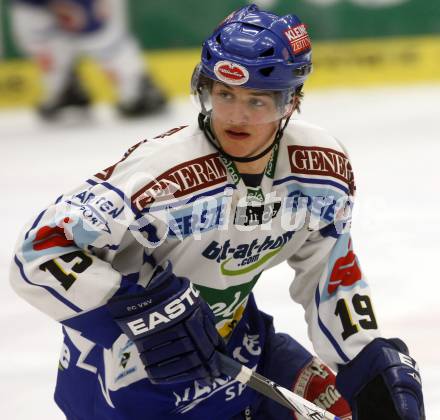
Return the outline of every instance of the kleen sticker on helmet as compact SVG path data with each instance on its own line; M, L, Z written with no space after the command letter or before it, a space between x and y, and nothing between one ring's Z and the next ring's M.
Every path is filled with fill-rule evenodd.
M249 73L247 69L243 66L239 64L227 60L217 61L214 68L214 72L217 78L227 84L236 85L241 85L245 83L249 80Z
M290 44L294 54L298 54L302 52L311 48L311 42L308 34L306 28L305 24L301 23L293 27L289 27L284 33L288 40Z

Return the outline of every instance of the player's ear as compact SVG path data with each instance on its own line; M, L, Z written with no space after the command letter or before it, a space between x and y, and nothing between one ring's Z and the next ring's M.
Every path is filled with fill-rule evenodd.
M296 110L299 114L300 110L300 107L302 96L297 94L294 94L292 99L293 105L291 112L289 114L289 118Z
M292 100L293 104L292 111L290 114L290 117L296 110L299 114L301 112L300 107L304 94L302 88L303 90L303 85L298 85L300 86L297 86L292 96Z
M293 110L299 109L299 104L300 106L301 99L299 95L294 95L293 98Z
M299 95L293 94L291 99L289 105L290 110L287 112L283 118L290 118L295 111L301 112L300 111L300 106L301 98Z

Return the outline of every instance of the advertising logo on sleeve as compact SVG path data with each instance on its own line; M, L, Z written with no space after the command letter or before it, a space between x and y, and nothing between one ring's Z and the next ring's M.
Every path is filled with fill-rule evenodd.
M305 175L318 175L332 177L337 179L348 185L350 194L353 196L356 189L354 179L353 171L349 160L345 154L329 148L301 146L288 146L288 153L291 170L291 173Z
M329 260L327 281L321 297L321 301L325 301L328 300L336 294L340 289L345 290L350 290L355 287L366 288L367 284L363 277L358 260L352 249L352 242L349 234L340 235L338 242L335 247Z
M351 286L362 279L362 273L356 256L351 248L351 240L349 243L349 249L346 255L337 259L333 267L328 286L328 293L333 294L340 286L345 287Z
M217 62L214 68L214 72L217 78L221 81L227 84L232 85L242 85L246 83L249 79L249 73L247 69L242 65L225 60Z
M45 224L30 234L28 238L24 241L22 249L23 255L26 261L32 261L44 255L50 255L61 252L66 254L70 251L76 251L78 247L85 248L94 242L100 234L91 229L78 218L69 217L65 217L59 220L54 219L49 223Z
M226 170L217 153L209 155L180 164L170 169L153 180L136 192L131 198L132 207L139 211L141 211L157 200L162 199L169 200L179 198L203 189L225 182L227 178Z
M68 239L65 232L64 225L65 224L69 223L70 219L67 217L63 219L63 223L64 224L60 226L51 226L47 225L42 227L38 229L33 240L33 250L36 251L47 250L45 249L60 247L68 247L74 245L74 241L72 239Z
M73 194L66 202L68 210L78 215L91 226L93 226L93 230L99 230L111 234L108 217L121 220L121 215L124 209L124 205L119 205L121 199L113 194L113 199L110 194L102 196L97 195L89 189Z

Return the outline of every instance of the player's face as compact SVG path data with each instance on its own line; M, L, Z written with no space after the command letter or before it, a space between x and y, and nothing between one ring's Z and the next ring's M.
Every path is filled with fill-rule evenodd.
M211 122L213 130L221 146L225 152L234 156L243 157L256 155L272 142L279 125L279 113L276 105L275 96L273 92L229 86L218 82L214 82L211 93L212 107Z

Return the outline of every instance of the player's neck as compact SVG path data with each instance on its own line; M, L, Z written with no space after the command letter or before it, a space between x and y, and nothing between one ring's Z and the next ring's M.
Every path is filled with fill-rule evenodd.
M248 162L234 162L237 168L238 172L246 174L259 174L263 172L265 172L264 171L272 153L268 152L266 155L259 159L254 161Z

